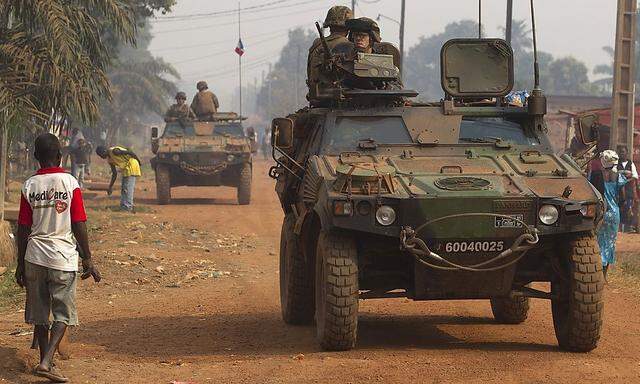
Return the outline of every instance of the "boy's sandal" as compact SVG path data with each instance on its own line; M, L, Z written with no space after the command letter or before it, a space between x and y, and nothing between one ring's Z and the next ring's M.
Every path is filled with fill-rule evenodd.
M48 379L53 382L60 383L65 383L69 381L69 379L62 374L58 369L53 366L51 366L49 370L44 370L38 369L36 366L35 373L36 375L47 378Z

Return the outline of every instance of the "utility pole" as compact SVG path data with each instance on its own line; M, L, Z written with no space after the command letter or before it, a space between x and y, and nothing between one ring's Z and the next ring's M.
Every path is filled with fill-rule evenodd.
M633 161L635 153L633 151L634 111L635 50L637 0L618 0L617 12L613 88L613 95L611 129L609 148L616 150L618 146L626 146Z
M268 80L268 118L269 120L273 118L272 107L272 83L273 79L272 72L272 65L273 64L269 63Z
M238 54L239 60L239 65L238 69L239 73L239 116L242 117L242 54ZM238 25L239 43L241 40L241 15L240 2L238 2Z
M506 26L505 29L505 39L509 45L511 45L512 35L512 31L513 9L513 0L507 0Z
M296 67L295 82L295 104L297 109L300 103L299 96L299 90L300 60L301 62L300 55L300 45L297 45Z
M400 69L402 69L403 64L404 60L404 48L405 26L405 4L406 0L402 0L401 3L401 14L400 25L399 38L400 60ZM403 73L402 70L401 70L401 74Z
M351 3L351 8L353 17L355 18L355 12L356 0L352 0Z

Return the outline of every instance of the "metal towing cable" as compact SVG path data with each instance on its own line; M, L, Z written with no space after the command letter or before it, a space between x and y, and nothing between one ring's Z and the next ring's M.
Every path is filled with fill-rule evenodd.
M468 213L448 215L431 220L423 224L415 230L409 226L402 227L400 234L401 249L405 250L411 254L419 263L435 269L452 271L457 270L476 272L488 272L503 269L517 263L530 250L535 247L539 240L537 229L527 224L522 220L511 216L491 213ZM517 237L512 245L496 256L488 260L477 264L465 266L454 263L437 254L430 249L424 241L417 236L424 228L437 222L453 218L466 217L469 216L484 216L506 218L513 220L522 225L523 233ZM518 255L516 258L498 266L485 267L494 263L514 255ZM424 259L427 258L439 263L445 264L446 266L434 264Z

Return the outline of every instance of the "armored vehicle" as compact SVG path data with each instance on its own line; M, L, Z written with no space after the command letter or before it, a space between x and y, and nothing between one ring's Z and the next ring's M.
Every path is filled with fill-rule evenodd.
M441 81L445 99L432 103L409 102L416 92L386 88L384 68L389 68L391 56L359 54L351 64L329 62L340 74L380 83L375 89L354 89L337 80L336 87L324 93L335 97L321 107L308 108L286 118L273 119L272 143L277 164L270 170L284 214L280 246L280 295L283 320L290 324L315 324L317 340L327 350L348 350L356 345L359 299L405 297L416 300L465 299L488 300L497 323L519 324L527 318L530 298L549 299L558 344L565 350L585 352L597 347L602 322L604 278L595 231L605 212L602 197L585 178L579 166L568 155L556 156L548 140L545 122L546 99L537 85L523 105L508 104L506 97L513 88L513 49L502 39L455 39L444 44L441 51ZM590 123L579 124L582 139L592 137Z
M236 187L238 203L242 205L250 204L251 194L252 164L253 142L245 135L240 118L236 113L215 113L213 121L198 121L182 120L166 123L164 131L159 138L157 127L152 127L152 152L156 155L150 160L156 176L157 199L159 204L169 204L171 200L171 188L178 186L225 186Z

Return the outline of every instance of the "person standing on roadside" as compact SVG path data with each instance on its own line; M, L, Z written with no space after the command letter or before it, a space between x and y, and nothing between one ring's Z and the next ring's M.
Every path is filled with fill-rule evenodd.
M603 272L606 279L609 266L615 263L615 248L618 230L620 223L620 212L618 204L620 191L628 181L624 172L617 170L616 166L619 160L618 154L612 150L605 150L600 154L600 159L603 170L602 170L604 194L603 195L607 205L607 209L604 215L603 221L597 233L597 238L601 253L603 268Z
M134 152L122 146L116 146L109 148L102 146L97 146L96 151L97 155L107 160L111 168L112 173L110 183L107 192L108 196L112 194L114 184L117 178L117 172L122 171L120 208L125 211L134 212L134 194L136 178L141 176L140 160Z
M629 181L620 192L620 197L619 201L621 221L621 226L620 230L623 232L636 232L633 209L638 199L636 188L638 177L638 173L635 164L628 158L628 151L626 146L619 146L618 148L619 160L617 166L618 172L623 174Z
M89 161L88 161L91 149L90 144L83 139L79 139L76 147L71 149L72 161L74 165L72 169L72 175L77 179L80 189L84 189L84 183L85 173L88 166Z
M35 374L55 382L67 382L68 380L55 366L53 362L54 353L58 348L68 326L78 325L75 297L79 254L77 247L81 248L83 272L80 279L92 278L98 283L101 279L100 273L92 262L86 226L86 216L81 191L75 178L60 167L62 156L60 143L57 137L48 133L36 137L34 154L41 167L35 175L26 180L22 189L17 231L18 264L15 275L18 286L26 288L25 321L35 326L34 335L40 354L39 364L34 369ZM53 322L49 322L52 314Z

